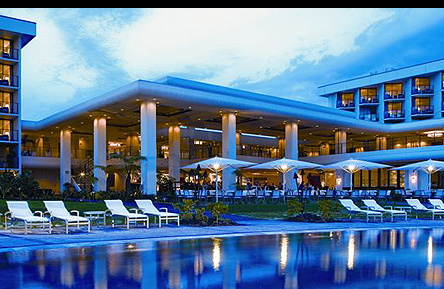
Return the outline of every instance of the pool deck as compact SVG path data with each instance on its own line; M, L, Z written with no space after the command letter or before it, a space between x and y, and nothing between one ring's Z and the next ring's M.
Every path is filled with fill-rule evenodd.
M13 232L0 230L0 252L28 249L36 249L73 246L89 246L114 243L149 240L153 241L186 238L196 238L220 236L224 237L240 235L253 235L328 231L351 230L382 229L423 228L444 228L444 220L411 219L407 221L383 222L367 222L359 220L329 223L312 223L292 222L280 220L261 220L245 218L237 221L239 225L234 226L195 227L183 225L163 225L160 229L157 224L150 224L150 228L143 228L142 225L128 229L123 226L115 227L93 226L89 234L86 229L78 230L73 226L68 236L64 232L64 227L59 227L52 233L34 231L26 235L21 231Z

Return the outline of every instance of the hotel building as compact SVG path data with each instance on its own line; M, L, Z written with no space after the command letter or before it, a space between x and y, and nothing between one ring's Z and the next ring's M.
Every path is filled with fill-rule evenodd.
M38 121L20 121L20 50L35 34L35 24L1 16L0 25L4 41L10 41L9 47L16 49L17 57L10 60L4 52L1 62L10 67L9 82L0 86L11 109L2 113L5 123L1 126L9 131L8 139L1 140L4 158L12 149L17 152L15 163L0 163L2 169L30 170L39 181L42 187L60 191L65 183L80 183L79 176L90 171L96 178L94 191L110 189L121 190L125 185L121 175L107 175L95 166L119 165L119 161L109 156L114 153L130 156L143 156L140 176L134 176L132 183L140 184L145 194L156 194L156 173L164 173L183 181L186 177L180 168L184 165L215 156L244 160L258 163L284 157L322 164L327 164L351 158L379 162L395 166L430 158L444 160L443 129L443 83L444 59L321 86L318 90L319 96L327 97L329 106L325 106L167 76L156 81L138 80ZM353 184L355 188L369 189L384 188L406 188L414 190L427 188L427 175L420 172L381 169L355 173ZM341 189L350 186L346 173L341 171L313 171L298 171L306 183L310 174L312 180L325 187ZM245 175L253 183L278 184L282 177L277 172L246 170ZM223 189L234 188L235 177L232 171L225 171L222 177ZM444 179L439 171L432 176L433 188L444 187ZM18 107L13 114L13 104Z

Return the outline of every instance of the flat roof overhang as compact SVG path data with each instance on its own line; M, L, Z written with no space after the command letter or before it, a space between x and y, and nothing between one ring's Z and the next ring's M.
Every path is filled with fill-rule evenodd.
M15 18L2 15L0 15L0 31L1 29L0 36L8 36L15 35L20 36L21 40L21 49L36 36L36 23L29 21Z
M354 113L340 110L334 108L277 97L208 84L170 77L166 77L158 82L138 80L62 111L39 121L22 121L22 130L41 130L65 123L73 122L77 119L98 116L111 109L118 115L118 107L124 110L137 113L140 106L140 101L153 101L162 106L192 111L195 115L204 114L217 117L223 112L234 112L245 118L249 117L282 124L283 121L298 121L308 126L321 126L325 129L348 129L355 132L396 133L444 128L444 119L430 119L417 122L390 124L378 123L357 119ZM124 112L120 117L125 118Z

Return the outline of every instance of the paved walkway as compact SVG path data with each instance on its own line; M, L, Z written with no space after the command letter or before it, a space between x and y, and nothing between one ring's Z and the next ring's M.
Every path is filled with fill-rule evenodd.
M277 220L264 220L245 219L238 221L239 226L198 227L167 225L162 225L161 229L155 223L148 229L140 227L127 229L123 227L115 227L93 226L90 234L85 230L75 231L74 226L67 236L64 232L64 227L60 227L52 234L36 232L25 235L21 232L0 231L0 251L4 251L24 249L33 249L66 246L79 246L98 245L113 242L121 242L149 240L162 240L182 238L190 238L220 236L251 235L307 232L322 231L354 230L377 229L425 228L444 228L444 220L419 220L413 219L406 222L401 221L377 223L371 222L367 223L360 220L330 223L309 223L293 222Z

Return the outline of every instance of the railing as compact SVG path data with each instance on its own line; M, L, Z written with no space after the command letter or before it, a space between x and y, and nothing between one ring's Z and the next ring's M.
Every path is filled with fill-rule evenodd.
M387 100L394 100L398 99L402 100L405 99L405 95L404 90L393 90L391 91L385 91L384 95L384 99Z
M0 50L0 57L7 59L19 60L18 59L18 49L9 49L8 51Z
M60 149L57 147L44 147L22 146L22 153L21 151L22 156L45 157L60 157ZM74 148L72 149L71 150L71 156L72 158L81 159L88 159L93 157L93 150L79 149Z
M360 114L359 117L359 119L364 120L375 122L379 121L379 118L377 114Z
M18 169L19 163L19 161L17 157L13 157L15 158L0 158L0 168L3 169Z
M418 106L413 106L411 112L412 116L415 115L423 115L434 114L434 112L433 105L420 105Z
M384 119L405 118L405 113L404 109L400 109L402 110L395 110L385 111L384 114Z
M18 114L18 103L0 103L0 113L9 114Z
M413 86L412 89L411 93L412 95L429 94L433 94L434 89L433 85L420 85L418 86Z
M346 102L344 102L340 100L338 100L337 103L336 107L339 108L354 108L355 106L354 102L350 101Z
M0 129L0 141L18 141L18 130L14 130Z
M0 85L5 86L18 87L18 76L12 75L13 76L8 75L4 75L0 74Z
M372 97L360 97L360 101L359 99L360 104L375 104L379 103L379 99L375 96L370 96Z

